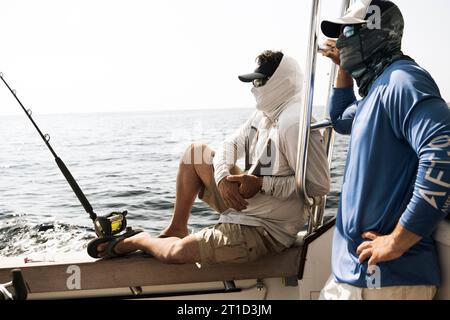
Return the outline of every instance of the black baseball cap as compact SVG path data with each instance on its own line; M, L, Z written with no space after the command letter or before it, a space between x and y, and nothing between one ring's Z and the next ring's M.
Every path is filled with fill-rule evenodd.
M362 24L367 23L371 15L368 11L369 11L370 6L378 6L382 14L390 8L395 6L395 4L388 0L357 0L346 12L342 17L336 19L328 20L324 20L321 24L321 28L324 35L331 38L337 38L340 36L342 25L351 25Z
M239 80L243 82L251 82L258 79L265 79L270 77L274 74L280 63L282 59L281 59L277 62L273 61L267 61L262 63L259 67L254 70L254 72L247 74L238 76ZM281 57L283 57L283 55L281 52Z

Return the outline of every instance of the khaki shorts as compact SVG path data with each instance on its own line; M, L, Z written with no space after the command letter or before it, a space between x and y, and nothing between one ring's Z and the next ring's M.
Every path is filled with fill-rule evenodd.
M195 234L198 240L201 260L200 263L203 265L221 263L242 263L254 261L264 256L281 252L286 248L275 240L265 231L263 227L257 227L234 224L222 223L209 228L205 228Z
M375 289L360 288L347 284L337 282L332 275L328 280L321 292L319 300L432 300L437 292L437 287L429 285L409 286L398 286L386 287Z
M263 227L248 226L235 224L221 223L209 228L205 228L195 234L198 240L202 264L229 263L241 263L253 261L270 254L274 254L283 251L286 247L274 239L267 233ZM204 185L199 193L198 197L219 213L222 213L228 209L222 198L215 182L213 166L211 164L211 177L209 182ZM236 166L229 172L234 175L243 173L241 169ZM213 158L214 154L212 151L211 155Z

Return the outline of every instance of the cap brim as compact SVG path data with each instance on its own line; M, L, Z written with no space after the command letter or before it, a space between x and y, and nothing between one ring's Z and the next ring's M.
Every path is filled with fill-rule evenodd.
M243 82L251 82L257 79L263 79L267 78L266 75L265 75L261 73L249 73L251 74L242 75L238 76L239 80Z
M326 36L330 38L339 38L339 37L341 33L341 29L343 25L362 24L367 22L366 20L350 17L342 17L344 18L339 18L334 20L330 20L322 21L321 26L322 33Z

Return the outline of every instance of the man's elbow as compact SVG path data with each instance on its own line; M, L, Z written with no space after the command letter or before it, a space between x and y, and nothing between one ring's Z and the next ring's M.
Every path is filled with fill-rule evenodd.
M331 175L330 170L328 166L328 162L327 161L324 170L322 171L323 173L323 177L321 177L320 181L322 182L319 184L320 194L323 195L327 195L331 190Z
M307 183L307 188L308 194L312 197L316 197L328 195L331 190L331 184L329 175L326 176L322 177L321 176L320 180L314 183L313 182Z
M317 192L317 195L312 195L315 196L323 196L329 194L331 190L331 186L329 180L328 182L322 185L319 185L316 192Z
M322 195L326 195L330 193L331 189L331 184L329 180L321 189L321 193Z
M352 130L352 128L353 120L341 120L343 119L339 120L332 121L333 128L338 134L345 135L350 135Z

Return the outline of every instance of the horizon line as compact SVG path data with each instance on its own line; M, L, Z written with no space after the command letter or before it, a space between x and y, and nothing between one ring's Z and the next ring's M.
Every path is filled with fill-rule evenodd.
M242 110L257 109L254 107L244 107L241 106L237 107L233 107L203 108L185 108L187 109L181 108L172 108L170 107L166 109L148 110L139 110L139 109L124 111L126 110L112 111L94 111L90 112L88 111L78 112L74 111L66 112L45 112L34 114L35 115L76 115L99 114L110 114L133 113L160 113L168 111L197 111L212 110L216 111L235 110ZM0 113L0 117L5 116L17 116L21 113L18 109L17 112L11 113ZM325 107L325 105L315 105L312 107ZM450 101L445 103L450 107Z
M141 110L137 109L131 110L106 111L85 111L79 112L75 111L65 112L51 112L33 113L33 115L72 115L95 114L109 114L132 113L159 113L169 111L196 111L213 110L218 111L233 110L237 110L252 109L255 107L220 107L218 108L172 108L149 110ZM18 116L21 112L23 115L23 111L17 110L17 112L11 113L0 113L0 117L3 116Z

